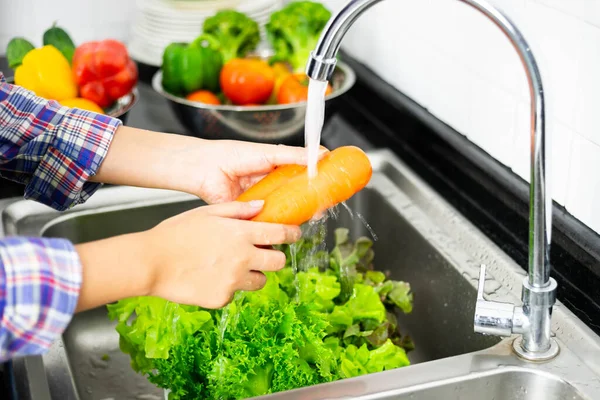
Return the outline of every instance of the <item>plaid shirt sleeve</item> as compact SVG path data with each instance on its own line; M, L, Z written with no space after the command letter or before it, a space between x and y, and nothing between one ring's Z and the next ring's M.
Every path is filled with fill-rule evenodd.
M0 363L16 357L44 353L62 333L71 319L77 305L81 280L81 266L80 261L71 243L61 239L23 238L14 237L0 240Z
M92 112L64 107L55 101L49 101L38 97L33 93L15 85L8 84L0 72L0 175L8 179L25 184L25 198L35 200L58 210L63 211L84 202L99 188L101 184L88 182L89 178L95 174L105 157L116 129L121 125L120 120Z

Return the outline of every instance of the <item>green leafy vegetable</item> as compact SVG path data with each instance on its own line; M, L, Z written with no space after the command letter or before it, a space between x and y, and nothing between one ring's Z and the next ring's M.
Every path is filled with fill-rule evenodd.
M221 10L211 17L205 19L203 26L203 34L198 37L194 42L199 42L206 41L210 43L211 47L220 50L224 63L234 58L241 58L247 55L251 51L255 50L260 40L260 32L258 23L243 13L233 10Z
M273 61L289 62L295 72L303 72L311 52L315 49L321 33L331 16L331 12L319 2L305 1L296 1L290 3L278 11L272 14L269 21L266 25L267 37L275 52Z
M277 273L267 273L267 283L261 291L238 293L232 303L220 310L205 310L198 307L181 305L151 297L127 299L108 306L110 318L119 321L116 328L120 335L121 350L131 356L132 367L158 386L171 390L170 399L193 399L206 398L243 399L410 365L407 352L414 348L412 341L399 330L396 312L412 311L412 297L408 283L388 280L385 274L372 269L372 242L364 237L351 243L347 229L340 229L336 232L336 246L329 254L318 248L323 238L322 232L302 239L292 247L280 247L288 256L288 266ZM352 271L353 277L344 284L344 271ZM344 296L342 291L345 284L350 295ZM295 274L292 265L296 265L299 271Z

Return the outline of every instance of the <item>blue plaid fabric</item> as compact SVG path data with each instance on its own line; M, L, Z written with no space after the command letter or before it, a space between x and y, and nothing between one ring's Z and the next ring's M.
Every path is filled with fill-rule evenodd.
M115 131L121 124L119 120L87 111L62 107L59 103L36 97L34 93L17 86L8 84L0 72L0 176L25 185L25 198L32 199L59 210L65 210L88 199L101 185L87 181L97 171L106 155ZM0 363L14 357L42 353L62 334L76 309L81 283L81 263L73 246L68 240L12 237L0 240Z
M39 239L14 237L0 240L0 311L2 316L0 320L0 362L19 356L39 354L47 350L50 346L63 332L75 311L81 282L81 266L78 256L70 242L60 239Z
M25 184L25 198L32 199L62 211L86 201L101 185L87 180L94 175L105 157L115 131L121 124L120 120L88 111L63 107L55 101L49 101L35 96L35 94L18 86L7 84L0 72L0 175L8 179Z

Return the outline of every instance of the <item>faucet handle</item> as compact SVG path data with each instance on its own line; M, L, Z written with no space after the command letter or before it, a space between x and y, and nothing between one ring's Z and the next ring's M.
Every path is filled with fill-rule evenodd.
M485 300L484 295L486 272L486 266L481 264L474 321L474 328L475 332L488 335L503 336L507 337L512 335L513 331L513 324L515 317L515 308L514 304L489 301Z

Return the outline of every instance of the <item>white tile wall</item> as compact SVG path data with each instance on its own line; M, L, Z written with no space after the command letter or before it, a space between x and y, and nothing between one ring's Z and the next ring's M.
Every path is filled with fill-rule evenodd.
M343 45L344 50L371 67L377 73L493 156L529 182L529 95L525 75L517 55L501 32L481 15L463 3L447 0L388 0L376 5L363 16L348 33ZM549 137L550 189L554 199L576 217L598 232L600 226L600 0L489 0L515 22L528 41L537 60L542 74L547 104L547 133ZM345 2L341 0L323 0L333 10L339 9Z

